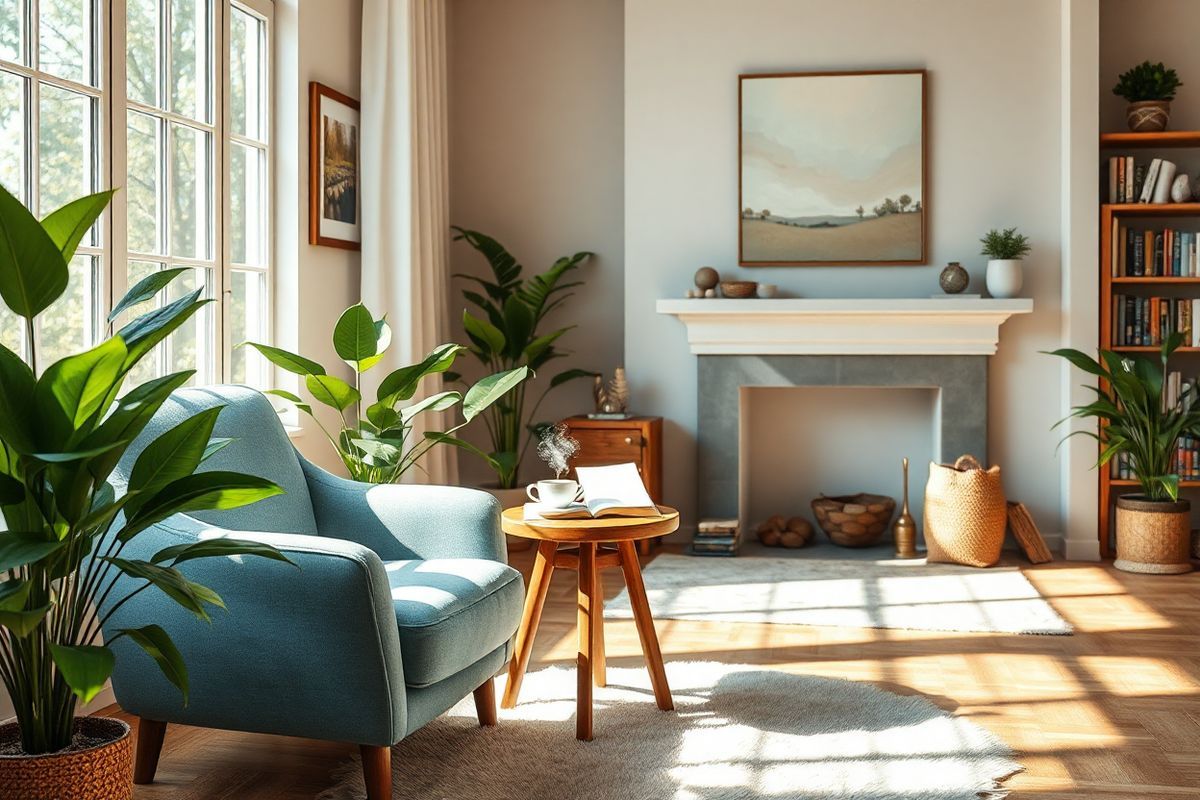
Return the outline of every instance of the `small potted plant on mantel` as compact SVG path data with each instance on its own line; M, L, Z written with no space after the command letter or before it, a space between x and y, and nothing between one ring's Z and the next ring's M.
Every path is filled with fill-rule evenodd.
M1027 237L1018 233L1017 227L1000 230L992 229L980 240L982 245L981 254L989 257L986 273L986 285L989 293L996 298L1015 298L1022 287L1023 277L1022 260L1031 250Z
M1126 114L1128 128L1134 132L1156 132L1165 130L1169 121L1170 101L1174 99L1176 90L1183 85L1174 70L1166 68L1163 63L1153 64L1148 60L1121 74L1117 83L1112 90L1114 94L1124 98L1128 103Z
M1183 343L1183 335L1175 332L1164 341L1158 359L1139 357L1128 358L1103 349L1098 360L1072 348L1053 351L1088 374L1101 379L1100 387L1088 385L1099 395L1094 402L1073 408L1069 418L1093 418L1099 421L1098 432L1079 431L1099 440L1101 448L1096 467L1105 468L1118 454L1125 454L1141 492L1120 496L1116 502L1116 568L1131 572L1161 574L1190 572L1190 501L1179 498L1179 479L1175 457L1180 436L1200 433L1200 413L1192 408L1198 389L1197 380L1187 381L1180 390L1180 403L1168 404L1163 401L1168 358Z

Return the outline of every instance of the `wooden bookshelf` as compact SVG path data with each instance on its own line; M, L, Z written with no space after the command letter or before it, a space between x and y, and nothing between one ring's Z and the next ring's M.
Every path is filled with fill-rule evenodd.
M1113 276L1111 266L1112 253L1111 232L1114 219L1150 219L1166 217L1200 217L1200 202L1158 204L1138 203L1100 203L1100 317L1099 344L1101 348L1129 354L1153 354L1161 349L1156 346L1114 346L1112 310L1114 288L1174 286L1174 297L1200 297L1200 277L1132 276ZM1100 135L1101 170L1107 179L1108 156L1126 154L1137 150L1200 149L1200 131L1167 131L1154 133L1105 133ZM1137 481L1113 479L1107 466L1098 470L1099 490L1098 536L1102 557L1113 557L1111 535L1114 518L1115 489L1138 486ZM1191 360L1185 363L1196 364L1194 353L1200 353L1199 347L1181 347L1175 352ZM1200 480L1180 480L1180 486L1186 488L1200 488ZM1101 183L1102 201L1107 198L1107 180Z

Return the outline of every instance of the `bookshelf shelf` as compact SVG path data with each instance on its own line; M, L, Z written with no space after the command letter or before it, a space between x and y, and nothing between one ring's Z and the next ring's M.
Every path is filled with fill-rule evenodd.
M1102 211L1107 210L1109 214L1121 216L1181 216L1200 215L1200 203L1169 203L1163 204L1141 203L1123 203L1119 204L1102 204Z
M1160 353L1161 347L1157 345L1152 346L1117 346L1104 348L1117 352L1146 353ZM1178 347L1175 352L1177 354L1200 352L1200 347Z
M1155 149L1200 147L1200 131L1164 131L1152 133L1133 133L1127 132L1105 133L1100 135L1100 149Z
M1137 486L1141 485L1137 481L1122 479L1111 479L1109 485L1116 486ZM1200 480L1180 480L1178 485L1182 488L1196 488L1200 487Z
M1185 284L1200 284L1200 277L1158 276L1118 276L1110 278L1112 283L1121 284Z

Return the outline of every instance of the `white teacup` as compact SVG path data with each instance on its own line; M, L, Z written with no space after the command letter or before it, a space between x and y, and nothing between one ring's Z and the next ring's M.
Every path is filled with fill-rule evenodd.
M527 495L531 500L552 508L564 508L577 501L582 499L582 488L576 481L567 479L553 479L549 480L541 480L527 486Z

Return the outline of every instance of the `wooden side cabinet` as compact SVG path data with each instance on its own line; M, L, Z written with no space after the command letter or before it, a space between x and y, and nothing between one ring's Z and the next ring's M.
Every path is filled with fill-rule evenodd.
M656 503L662 503L662 433L663 421L661 417L636 416L621 420L591 419L586 416L573 416L562 421L580 444L580 451L571 462L573 478L575 466L599 466L630 462L636 464L652 500ZM651 540L644 540L639 544L644 552L648 552Z

